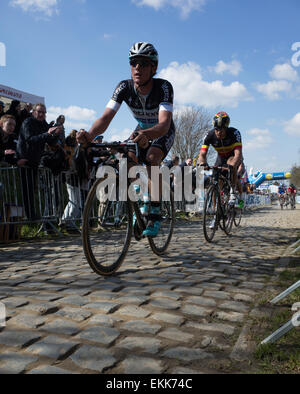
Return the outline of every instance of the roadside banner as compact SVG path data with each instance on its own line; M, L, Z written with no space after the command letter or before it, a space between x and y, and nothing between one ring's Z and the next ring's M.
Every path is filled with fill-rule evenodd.
M45 104L45 99L44 97L40 97L32 94L17 90L13 88L5 86L0 84L0 97L5 97L12 100L18 100L23 103L40 104Z

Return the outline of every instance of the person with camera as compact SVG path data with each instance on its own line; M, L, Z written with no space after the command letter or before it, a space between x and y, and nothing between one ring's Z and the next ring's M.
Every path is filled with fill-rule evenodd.
M75 129L70 132L69 136L65 140L65 150L67 158L69 164L69 168L65 174L65 178L68 196L69 201L65 207L64 211L59 224L60 228L65 230L69 233L76 231L75 222L79 217L80 219L82 209L83 209L80 186L80 180L76 170L75 155L78 148L78 144L76 138L78 132Z
M64 125L65 121L65 117L64 115L60 115L56 120L55 124L54 122L54 127L61 127L61 130L59 134L58 135L58 143L62 146L64 146L65 142L65 129Z
M17 145L17 152L18 158L27 160L27 168L21 168L21 176L23 196L24 200L25 212L28 220L33 221L39 219L39 216L36 212L34 201L35 189L36 191L38 176L38 169L45 147L46 143L53 145L57 140L58 136L61 132L61 126L50 128L46 120L46 108L44 104L36 104L33 108L32 117L27 118L22 124Z

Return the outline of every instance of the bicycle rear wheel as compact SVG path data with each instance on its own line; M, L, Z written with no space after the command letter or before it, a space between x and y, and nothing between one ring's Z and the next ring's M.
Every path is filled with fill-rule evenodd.
M85 206L83 216L83 226L82 231L83 247L86 258L91 268L99 275L108 276L116 272L124 260L130 244L132 231L132 211L129 202L110 201L105 198L103 179L100 179L95 182L88 195Z
M216 186L212 185L209 189L206 196L205 200L203 216L203 229L205 238L208 242L212 242L213 239L218 226L219 217L218 212L220 200L219 199L219 194Z
M162 201L161 206L161 227L158 234L155 238L148 237L148 241L151 248L154 253L159 256L165 253L171 241L173 233L175 221L175 213L173 193L171 193L170 197L170 201Z

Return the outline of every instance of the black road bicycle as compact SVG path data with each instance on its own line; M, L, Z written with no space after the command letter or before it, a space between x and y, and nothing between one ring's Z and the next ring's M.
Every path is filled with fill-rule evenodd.
M142 202L135 202L130 200L126 191L128 199L122 202L118 196L119 173L118 168L114 168L116 175L116 202L107 197L107 189L106 178L101 177L95 181L88 195L85 205L83 216L82 235L84 252L87 260L92 269L99 275L108 276L116 272L120 267L126 256L131 242L132 236L138 241L143 240L143 232L146 228L147 224L147 219L141 213L140 209L143 204ZM170 201L161 201L161 227L158 234L155 238L148 237L148 241L153 252L159 256L165 253L171 241L174 227L175 217L174 204L172 192L170 192ZM97 148L103 150L112 148L123 154L123 158L130 160L128 157L128 148L135 149L137 157L138 155L138 145L131 142L127 142L121 143L116 143L90 144L93 148Z
M233 205L229 204L231 187L230 178L230 170L226 167L219 167L215 166L213 167L206 167L206 169L214 169L212 183L208 189L206 194L204 206L203 221L203 229L205 238L208 242L212 242L216 232L219 226L224 231L226 235L229 235L232 229L233 224L237 227L241 224L242 210L237 208Z

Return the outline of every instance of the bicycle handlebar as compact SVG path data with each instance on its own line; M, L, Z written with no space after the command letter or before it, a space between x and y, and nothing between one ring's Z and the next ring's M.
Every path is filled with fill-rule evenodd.
M204 167L205 167L205 169L209 170L214 169L212 170L226 171L230 171L230 167L217 166L201 165L199 166Z
M135 150L135 154L138 158L139 154L139 148L137 143L132 142L128 141L126 142L122 142L118 141L120 142L102 143L95 143L91 142L86 146L88 147L101 148L99 149L112 148L118 150L119 153L127 153L126 150L128 148L134 148Z

